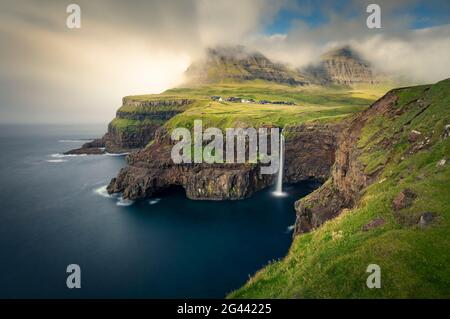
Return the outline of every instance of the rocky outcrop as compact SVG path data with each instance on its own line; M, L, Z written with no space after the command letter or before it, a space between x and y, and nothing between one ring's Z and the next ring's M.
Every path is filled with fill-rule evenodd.
M260 189L266 187L272 183L272 176L268 175L261 175L258 166L235 165L217 166L201 164L183 165L169 165L165 167L155 166L148 163L139 162L122 169L117 177L112 179L107 192L114 193L122 193L124 198L133 200L147 198L172 186L182 186L186 192L186 196L191 199L204 200L230 200L247 198Z
M274 182L276 175L261 175L259 164L173 164L170 154L172 146L166 131L162 128L158 132L152 144L145 149L131 154L129 158L129 165L120 171L117 177L113 179L108 187L109 193L122 193L125 199L140 199L149 197L162 190L174 185L183 187L190 199L209 200L243 199L250 196L257 191L267 187ZM331 167L334 161L334 154L336 147L336 134L339 129L338 125L309 124L296 127L290 127L285 130L286 137L285 152L285 170L284 178L285 182L296 182L311 179L325 180L329 175Z
M223 200L228 199L240 199L248 197L258 190L272 184L273 176L269 175L261 175L259 166L254 164L174 164L171 158L171 152L172 144L163 128L158 131L153 143L146 148L130 155L128 159L129 165L120 171L117 177L112 179L108 187L108 193L122 193L124 198L133 200L149 197L172 186L181 186L185 189L187 197L193 199Z
M125 153L145 147L152 139L156 130L163 124L161 123L154 123L152 122L140 125L130 130L121 128L114 125L114 121L108 125L108 132L104 135L103 139L105 142L105 150L110 153Z
M434 213L430 212L424 212L420 217L418 222L418 226L421 228L425 228L429 226L435 221L436 217L436 216Z
M413 191L409 189L405 189L400 192L394 199L392 203L392 206L395 212L400 210L411 206L414 200L417 196Z
M80 148L66 152L65 154L101 154L106 152L111 153L127 153L144 147L154 138L156 130L173 117L184 111L187 106L193 103L193 99L179 98L145 99L130 96L123 98L123 105L116 113L116 117L113 121L109 123L107 133L101 138L85 144Z
M285 145L285 164L284 181L289 183L310 179L316 179L324 182L330 175L330 170L335 160L335 152L337 145L337 137L341 127L340 123L334 124L319 124L309 123L285 128L284 133L286 138Z
M328 220L338 215L342 209L351 207L358 201L362 194L363 189L375 181L379 171L372 172L369 174L365 172L365 166L359 159L363 150L357 146L360 138L361 132L368 119L391 112L395 112L395 104L398 98L395 92L391 91L382 98L376 102L368 109L342 124L344 127L337 139L337 149L335 155L335 162L331 171L331 178L320 188L305 198L300 200L295 203L295 207L297 215L295 227L294 235L310 231L318 227Z
M368 223L363 226L362 230L366 232L379 227L385 224L385 220L382 218L375 218Z

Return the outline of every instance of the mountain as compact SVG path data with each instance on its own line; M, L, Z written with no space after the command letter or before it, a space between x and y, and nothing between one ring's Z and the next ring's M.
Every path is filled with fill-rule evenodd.
M202 59L193 63L187 70L185 74L189 82L202 84L229 81L264 80L283 84L296 85L305 85L310 82L300 73L290 69L282 64L273 62L261 53L248 51L242 46L229 46L227 47L219 47L207 49L206 56Z
M312 84L325 85L336 84L340 85L373 84L379 82L370 63L362 58L352 47L346 46L329 51L322 55L319 64L311 65L303 69L294 70L281 63L275 63L261 53L247 50L244 46L227 46L207 49L205 56L192 64L185 73L188 84L209 84L230 81L238 81L261 80L291 85L305 85Z
M361 83L366 83L373 84L377 82L376 77L369 62L364 60L356 51L349 46L345 46L340 48L332 50L322 55L321 60L318 65L309 66L305 69L305 73L310 77L312 81L321 84L336 84L349 85Z
M311 84L325 85L338 84L374 83L376 80L368 62L366 62L348 46L324 54L319 65L311 66L305 70L296 71L283 64L274 62L259 52L249 51L243 46L213 47L207 50L205 56L192 64L186 71L187 82L188 86L201 84L205 86L226 82L236 84L226 92L221 90L187 91L182 94L176 89L167 91L164 95L136 96L130 96L123 99L122 107L117 111L116 118L108 125L108 131L102 138L85 144L79 149L71 150L67 154L96 154L105 152L120 153L145 147L154 137L157 129L174 116L185 111L191 103L199 98L206 99L212 94L232 97L240 94L242 98L257 100L287 101L291 103L308 104L314 104L321 107L335 103L338 97L330 97L324 92L310 91L299 94L296 90L300 87ZM286 89L267 88L271 82L284 85ZM369 101L350 100L348 104L366 105ZM262 83L252 83L251 80L260 80ZM247 93L242 87L244 83L248 90ZM371 95L370 99L380 97ZM255 86L250 90L247 86ZM341 105L342 101L337 104Z

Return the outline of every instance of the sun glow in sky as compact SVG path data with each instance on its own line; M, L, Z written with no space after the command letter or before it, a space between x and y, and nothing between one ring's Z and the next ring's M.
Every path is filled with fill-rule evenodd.
M117 0L75 1L81 8L82 29L70 30L66 27L66 2L54 0L22 0L18 1L0 0L0 122L45 123L106 123L113 118L123 96L137 94L159 93L180 83L184 72L191 62L200 56L206 47L217 45L240 44L262 52L271 59L300 67L316 61L318 56L332 46L351 44L373 63L386 71L407 77L416 83L433 82L450 76L450 2L437 0L377 0L382 9L382 30L368 30L365 25L367 0L324 1L290 0L242 0L237 6L230 0L151 0L121 1Z

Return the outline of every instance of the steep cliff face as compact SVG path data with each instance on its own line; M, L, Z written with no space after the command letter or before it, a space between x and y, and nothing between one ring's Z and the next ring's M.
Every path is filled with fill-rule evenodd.
M295 226L295 234L306 232L318 227L326 221L338 215L343 208L347 208L353 206L359 199L362 194L362 190L375 181L382 166L369 173L365 172L365 166L359 159L364 151L357 144L361 136L361 132L368 119L378 116L386 116L395 109L394 106L398 98L394 91L387 94L375 103L366 111L347 122L338 139L335 161L334 165L332 169L331 179L318 190L306 198L296 202L295 207L297 214L297 220Z
M323 186L296 203L297 218L293 242L288 254L281 260L270 264L258 272L241 288L228 297L237 298L448 298L450 279L447 265L450 261L450 208L449 204L450 158L450 78L435 84L397 89L391 91L365 111L348 120L339 136L335 163L332 169L332 175ZM368 275L366 271L370 263L379 265L382 272L382 289L369 289L366 285Z
M124 198L135 200L149 197L172 186L181 186L185 189L187 197L193 199L223 200L228 199L240 199L248 197L258 190L271 184L273 177L269 175L261 175L258 165L246 164L208 164L204 163L190 164L174 164L171 158L171 151L173 144L164 128L160 128L152 144L146 148L131 154L128 159L128 166L120 171L117 177L112 179L108 188L109 193L122 193Z
M99 154L103 152L116 153L125 153L145 147L154 137L157 129L161 127L170 119L176 115L183 112L190 105L195 101L191 99L179 97L163 97L155 98L145 97L124 97L122 106L116 113L116 117L113 121L109 123L107 133L101 138L84 144L81 148L69 151L65 154Z
M394 147L398 147L405 138L405 131L410 130L407 140L416 145L410 147L410 155L430 145L431 137L427 137L410 125L413 119L426 111L433 101L426 93L430 89L426 87L419 87L415 89L422 95L412 100L405 106L400 104L399 99L409 89L402 89L392 90L365 111L344 123L344 128L338 138L335 162L332 169L331 178L319 189L307 197L296 202L295 206L297 214L297 219L295 227L295 234L307 232L318 227L328 220L336 216L345 208L353 207L360 199L364 193L364 189L376 181L389 161L393 159L395 155ZM408 117L400 127L398 122L400 117ZM389 128L383 128L384 124L389 127L397 129L388 134ZM441 87L446 85L449 80L440 83ZM382 127L374 127L376 123ZM366 134L371 130L370 137Z
M171 159L170 153L173 146L164 128L158 130L156 138L146 149L131 154L129 158L129 165L121 171L117 177L112 180L108 188L109 193L123 193L123 197L127 199L140 199L148 197L168 187L176 185L181 186L185 189L187 197L194 199L219 200L247 198L257 191L269 186L274 182L276 175L262 175L258 164L174 164ZM339 125L310 124L290 127L285 130L286 137L284 182L296 182L311 179L325 180L329 175L331 166L334 161L334 153L336 146L336 136Z
M227 80L256 80L256 79L292 85L304 85L309 84L308 80L300 73L289 69L284 65L273 62L262 54L258 52L250 52L240 45L233 47L221 47L211 48L207 50L205 58L192 64L186 72L186 77L190 83L212 83Z
M309 123L296 126L290 126L284 129L284 134L286 138L285 145L285 163L284 182L296 182L309 179L315 179L325 181L330 175L330 170L335 160L335 152L337 145L337 137L341 128L340 123L328 124Z
M322 56L321 61L318 65L308 67L305 72L310 75L313 81L322 84L334 83L336 84L349 85L361 83L367 83L372 84L378 81L369 63L361 58L351 47L346 46L328 52Z
M108 131L104 138L106 150L114 153L139 149L145 147L153 138L157 129L174 116L184 111L194 101L186 98L176 98L166 97L150 100L144 100L133 97L124 97L122 106L116 113L116 117L108 126Z

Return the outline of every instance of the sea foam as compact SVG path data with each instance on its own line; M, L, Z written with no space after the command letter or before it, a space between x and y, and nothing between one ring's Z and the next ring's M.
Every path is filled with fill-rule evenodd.
M121 197L120 196L116 204L118 206L129 206L133 204L134 202L134 201L126 199L124 199Z
M63 159L53 159L49 160L46 160L46 162L51 163L58 163L67 162L67 160Z
M287 227L286 232L287 233L292 232L294 230L295 226L295 224L293 225L291 225Z
M98 188L94 189L94 193L103 197L108 198L113 198L114 196L108 193L107 190L107 185L104 185Z
M59 158L76 157L80 157L87 156L87 154L66 154L57 153L49 155L54 158Z
M90 141L94 141L91 139L62 139L64 140L60 140L57 142L64 143L85 143Z
M121 153L111 153L105 152L105 155L110 156L125 156L130 154L129 152Z
M154 199L149 200L149 204L152 205L156 204L162 199L158 198L154 198Z

